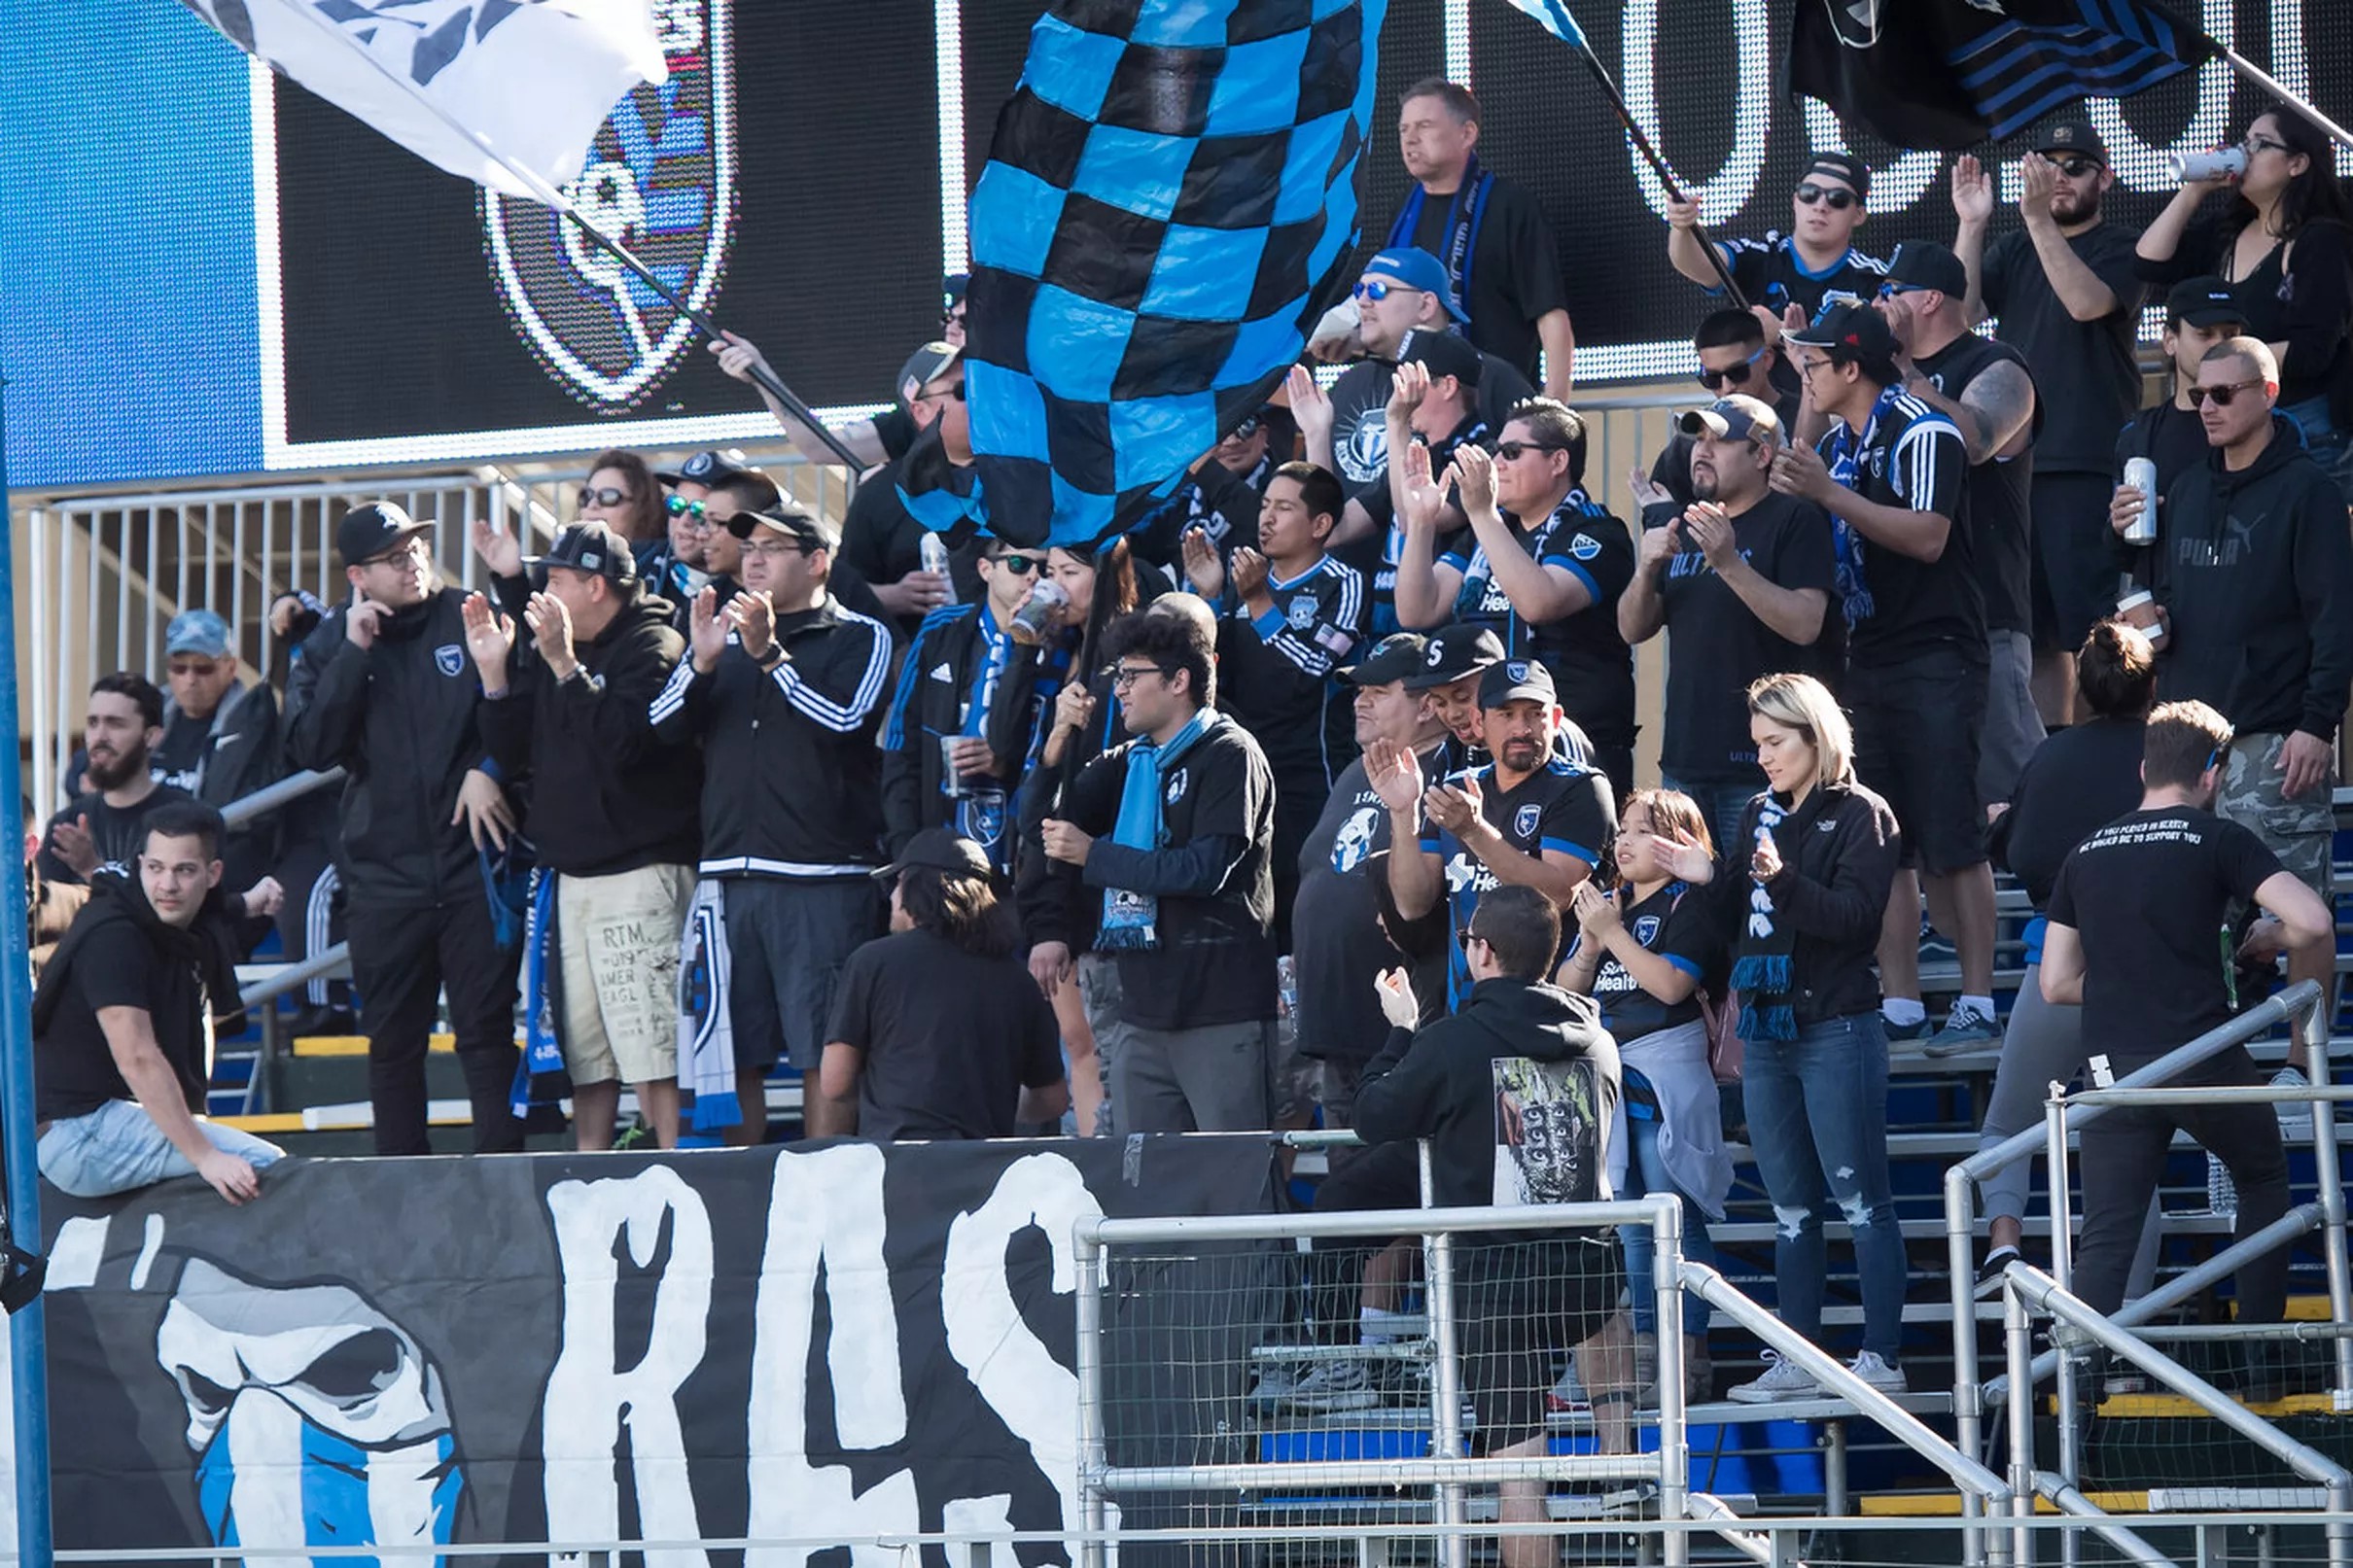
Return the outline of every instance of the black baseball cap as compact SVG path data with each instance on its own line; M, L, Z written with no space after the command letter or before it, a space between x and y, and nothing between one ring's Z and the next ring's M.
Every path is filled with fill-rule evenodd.
M2227 323L2244 326L2248 314L2227 281L2216 275L2203 275L2185 280L2173 286L2166 297L2167 320L2202 328L2209 328Z
M400 506L387 501L364 504L347 511L336 527L336 548L346 567L366 564L388 553L417 536L431 533L435 524L416 522Z
M902 406L910 405L925 386L946 374L960 361L962 349L942 341L932 341L922 346L905 361L895 383L897 398Z
M910 839L893 862L870 873L877 880L892 880L911 867L926 867L956 876L989 879L994 871L980 845L944 827L919 829Z
M1418 329L1409 331L1397 357L1398 364L1419 364L1424 366L1433 379L1444 376L1455 376L1465 389L1476 388L1480 383L1483 361L1479 351L1469 340L1455 332Z
M1888 323L1870 303L1842 302L1832 305L1814 324L1785 335L1785 341L1796 345L1822 348L1882 368L1892 364L1899 347Z
M790 535L807 544L831 550L837 548L839 541L832 529L822 520L805 513L781 508L772 510L739 511L726 519L725 528L738 540L749 540L755 528L764 526Z
M1785 435L1777 413L1772 405L1746 395L1733 395L1718 399L1704 407L1687 410L1678 416L1677 425L1683 434L1694 436L1706 433L1720 439L1757 439L1772 447L1781 445Z
M1405 680L1422 669L1426 642L1420 634L1400 632L1382 639L1354 665L1338 669L1333 674L1342 681L1358 686L1375 686Z
M1808 177L1823 174L1839 179L1851 188L1859 197L1868 198L1870 180L1870 168L1861 158L1851 154L1840 152L1816 153L1808 163L1806 173Z
M570 525L558 534L546 554L527 561L532 568L561 567L600 576L618 586L634 585L638 580L633 552L625 540L605 524L592 522Z
M1435 631L1425 640L1421 670L1405 679L1407 689L1422 690L1451 683L1505 659L1505 648L1493 629L1462 625L1451 625Z
M1968 291L1966 266L1953 251L1944 245L1929 241L1908 240L1900 244L1888 266L1888 279L1895 284L1939 291L1957 301L1965 298Z
M2046 156L2069 155L2092 157L2105 166L2109 161L2107 149L2096 127L2086 118L2078 116L2061 119L2054 122L2037 138L2031 150Z
M654 477L663 484L674 487L683 482L692 482L709 488L718 486L738 475L759 471L740 449L698 451L687 458L674 470L656 470Z
M1480 682L1479 703L1482 710L1496 710L1515 700L1534 700L1549 707L1557 705L1557 690L1550 673L1542 663L1531 660L1508 660L1488 667Z

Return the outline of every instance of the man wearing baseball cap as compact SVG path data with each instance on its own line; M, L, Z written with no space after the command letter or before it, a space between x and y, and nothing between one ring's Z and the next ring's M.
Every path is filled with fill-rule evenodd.
M1770 231L1763 239L1701 240L1697 201L1668 201L1668 260L1678 272L1715 295L1722 286L1703 245L1712 242L1737 287L1765 322L1769 336L1777 335L1784 312L1793 304L1810 322L1828 305L1871 300L1885 273L1885 262L1853 248L1852 235L1866 220L1871 169L1859 157L1839 151L1813 154L1792 195L1792 229L1785 235Z
M2073 702L2072 657L2091 623L2114 608L2116 576L2105 522L2116 436L2138 408L2141 386L2134 346L2145 285L2135 276L2135 229L2105 221L2103 198L2115 179L2103 139L2089 120L2074 114L2042 128L2019 167L2019 227L1987 242L1997 196L1994 178L1973 155L1956 159L1950 192L1959 226L1953 243L1970 282L1964 326L1998 316L1999 337L2020 351L2041 394L2043 428L2034 444L2030 504L2033 520L2033 631L2037 699L2046 722L2065 722Z
M2108 485L2121 479L2125 464L2136 457L2151 460L2157 468L2156 493L2161 497L2184 472L2205 464L2210 448L2195 391L2205 354L2245 331L2245 310L2230 283L2216 275L2188 278L2172 286L2166 296L2166 322L2161 340L2170 367L2169 397L2135 416L2117 438ZM2152 547L2126 545L2110 528L2103 616L2114 610L2119 564L2125 566L2144 587L2154 581L2153 563L2146 559Z
M1466 927L1483 891L1504 884L1530 888L1566 909L1576 888L1593 874L1615 827L1614 798L1606 777L1556 758L1553 748L1561 714L1552 676L1539 661L1511 659L1487 667L1479 687L1483 736L1493 761L1427 788L1420 759L1406 745L1383 740L1367 749L1366 775L1390 817L1389 887L1398 914L1412 922L1446 904L1451 929ZM1450 956L1449 1003L1457 1003L1472 982L1458 947Z
M506 556L490 562L499 609L478 594L464 606L469 647L483 687L479 723L492 755L509 777L537 779L530 827L541 865L555 875L553 962L558 1035L572 1086L576 1140L583 1152L613 1147L620 1083L630 1083L658 1147L676 1147L679 1124L675 966L698 852L699 756L691 745L657 743L647 711L685 650L666 602L643 590L627 541L600 523L567 527L536 562ZM514 567L544 576L537 591ZM544 995L528 998L527 1015L537 1017Z
M1778 671L1822 671L1844 640L1830 633L1835 572L1830 520L1816 505L1771 490L1768 475L1787 437L1772 405L1748 396L1730 396L1679 415L1678 430L1691 441L1689 472L1697 500L1677 514L1669 505L1640 538L1636 574L1616 607L1619 629L1631 645L1668 632L1668 669L1661 762L1666 784L1694 797L1719 842L1733 842L1740 814L1765 782L1757 763L1744 695L1751 680Z
M1890 998L1882 1004L1892 1038L1918 1039L1927 1032L1916 981L1920 876L1924 875L1950 912L1965 973L1990 981L1990 958L1973 945L1992 923L1978 770L1988 664L1982 591L1975 575L1973 540L1958 522L1969 451L1952 420L1905 389L1896 366L1897 338L1878 309L1867 304L1834 307L1820 323L1788 338L1813 411L1832 421L1818 450L1795 444L1774 459L1772 488L1819 505L1833 517L1839 584L1849 631L1849 661L1841 692L1854 718L1857 774L1887 799L1902 824L1905 861L1888 901L1879 959Z
M960 349L942 341L922 345L902 366L896 387L900 404L919 432L909 449L860 484L842 522L840 556L873 590L902 641L912 637L928 614L964 597L949 575L924 570L921 544L930 528L909 509L904 492L937 487L917 485L910 469L967 470L973 461L966 397L966 369Z
M852 950L880 931L882 911L869 874L883 859L877 730L889 685L893 644L888 626L839 605L827 587L838 538L828 523L800 511L783 509L736 514L727 525L743 542L743 590L721 610L708 586L694 601L687 651L649 710L657 738L674 744L698 733L703 739L702 847L693 921L722 921L730 969L726 997L741 1121L722 1129L730 1144L754 1144L765 1137L765 1074L783 1055L805 1074L819 1070L836 977Z
M336 540L352 597L329 611L306 644L289 682L285 750L296 768L348 770L342 795L348 939L369 1051L375 1149L381 1155L428 1154L425 1057L439 998L444 990L473 1114L473 1141L476 1153L519 1149L522 1124L510 1113L509 1097L517 1062L513 1024L518 945L501 942L486 885L488 858L504 853L516 821L476 725L479 684L468 655L462 588L437 584L430 523L418 523L389 501L354 506L338 523ZM496 531L484 520L474 525L478 540Z
M266 682L243 683L238 678L238 663L228 622L208 609L183 610L167 625L164 642L167 686L163 733L149 759L152 776L219 809L276 781L284 773L280 716L276 697ZM220 846L225 887L245 889L272 871L280 837L278 818L264 815L228 829Z
M890 934L867 943L848 958L830 1013L818 1090L807 1105L811 1136L854 1135L873 1142L1010 1137L1026 1125L1057 1121L1070 1104L1055 1015L1024 964L1015 908L981 847L944 827L928 827L910 837L893 863L872 874L890 889Z

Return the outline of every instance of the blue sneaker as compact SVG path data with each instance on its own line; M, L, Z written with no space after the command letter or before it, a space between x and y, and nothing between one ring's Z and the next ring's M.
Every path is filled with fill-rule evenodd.
M1928 1038L1922 1049L1924 1055L1934 1058L1947 1057L1999 1043L2003 1032L1996 1020L1973 1006L1956 1003L1943 1028Z
M1925 1016L1910 1025L1898 1025L1888 1020L1882 1012L1881 1023L1884 1035L1890 1044L1914 1043L1927 1039L1931 1032L1931 1028Z

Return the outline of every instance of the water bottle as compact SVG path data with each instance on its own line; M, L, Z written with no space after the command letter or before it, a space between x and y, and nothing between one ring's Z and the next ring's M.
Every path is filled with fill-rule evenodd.
M949 571L949 551L942 537L936 533L926 529L919 541L919 552L922 571L945 576Z
M2238 1196L2233 1182L2222 1161L2209 1152L2207 1180L2209 1210L2218 1216L2235 1218L2238 1207ZM2281 1100L2273 1104L2284 1141L2309 1141L2316 1105L2309 1101ZM2273 1088L2298 1089L2309 1087L2309 1079L2295 1065L2286 1065L2269 1080Z
M2237 180L2243 174L2247 163L2247 155L2243 147L2230 146L2184 155L2176 154L2168 156L2167 167L2180 184L2186 184L2218 179Z

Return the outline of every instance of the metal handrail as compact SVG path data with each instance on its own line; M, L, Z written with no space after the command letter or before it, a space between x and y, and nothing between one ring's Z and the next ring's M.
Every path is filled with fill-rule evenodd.
M220 810L225 825L231 827L268 814L332 784L342 782L346 775L340 766L322 771L303 770L238 798Z
M265 977L239 991L240 1005L248 1009L273 1000L315 980L340 978L349 971L349 946L347 942L336 944L300 961L277 966Z

